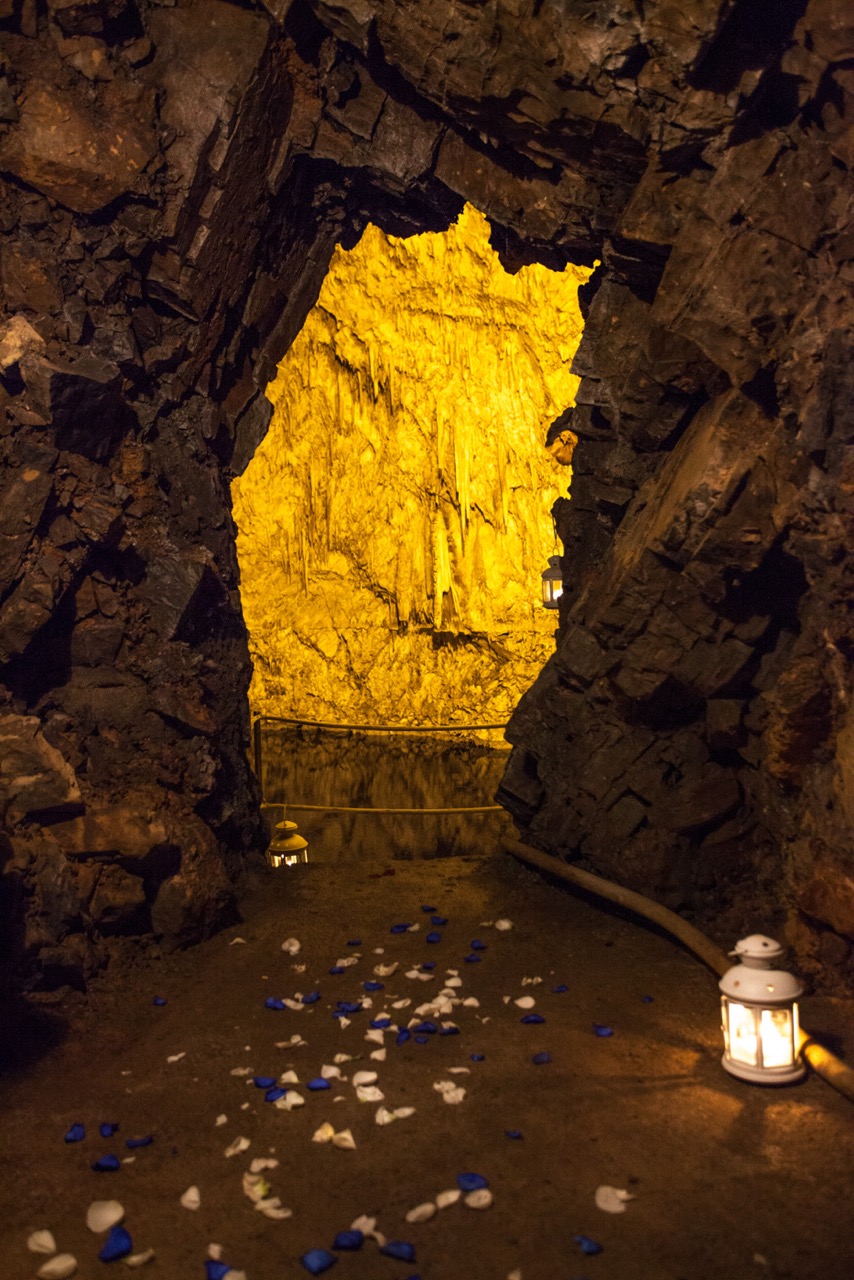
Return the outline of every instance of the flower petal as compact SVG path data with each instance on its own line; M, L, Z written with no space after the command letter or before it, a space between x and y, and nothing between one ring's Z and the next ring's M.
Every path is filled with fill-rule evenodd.
M91 1203L86 1213L86 1224L89 1230L96 1234L105 1232L122 1221L125 1215L125 1211L121 1203L116 1200L96 1200Z
M131 1236L124 1226L114 1225L110 1230L107 1239L99 1252L98 1256L101 1261L110 1262L127 1256L132 1252L133 1246Z

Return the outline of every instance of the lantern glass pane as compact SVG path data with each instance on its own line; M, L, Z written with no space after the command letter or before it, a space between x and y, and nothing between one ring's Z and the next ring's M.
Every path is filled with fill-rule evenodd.
M729 1041L729 1051L731 1059L748 1065L759 1066L759 1038L757 1034L755 1011L751 1008L744 1005L728 1001Z
M790 1010L786 1008L762 1009L760 1017L760 1033L762 1048L762 1065L768 1068L790 1066L794 1060L793 1049L792 1020Z

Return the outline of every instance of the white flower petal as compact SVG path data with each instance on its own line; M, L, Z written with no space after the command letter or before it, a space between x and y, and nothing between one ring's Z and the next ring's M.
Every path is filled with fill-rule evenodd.
M334 1134L332 1141L333 1145L339 1149L352 1150L356 1149L356 1144L350 1128L344 1130Z
M536 1002L534 998L530 996L523 996L516 999L514 1002L517 1007L521 1009L529 1009L533 1008Z
M290 955L297 955L301 949L301 943L295 938L292 937L287 939L282 944L280 949Z
M506 918L501 918L495 922L495 926L496 930L504 932L504 931L508 931L513 928L512 922Z
M433 1217L437 1211L436 1203L431 1202L425 1202L415 1207L406 1213L405 1220L409 1223L418 1223L427 1221Z
M77 1261L73 1255L65 1253L55 1255L38 1270L37 1275L42 1280L66 1280L77 1271Z
M491 1191L487 1188L481 1188L468 1193L464 1198L464 1204L468 1207L474 1209L484 1209L490 1207L493 1202L493 1196Z
M272 1169L279 1167L279 1160L271 1157L258 1157L253 1159L250 1165L250 1173L255 1174L262 1172L265 1170Z
M227 1123L227 1115L223 1113L223 1114L218 1115L215 1122L215 1126L219 1127Z
M96 1200L91 1203L86 1213L86 1224L89 1230L97 1234L108 1231L111 1227L121 1222L126 1214L122 1205L116 1200Z
M152 1247L146 1250L123 1258L124 1264L129 1267L134 1268L140 1267L152 1261L155 1256L155 1251Z
M373 1060L382 1062L386 1060L387 1052L386 1048L382 1047L371 1052L369 1056Z
M352 1082L355 1087L369 1085L375 1083L378 1077L376 1071L362 1070L353 1074Z
M459 1188L450 1189L440 1193L436 1198L436 1206L441 1210L457 1203L460 1199L462 1194Z
M626 1212L626 1201L636 1198L624 1190L607 1185L600 1185L595 1192L595 1205L602 1211L614 1214Z
M356 1094L359 1101L371 1103L384 1101L384 1095L378 1087L371 1085L357 1087Z
M331 1142L335 1133L334 1126L328 1122L324 1122L314 1133L312 1137L312 1142L322 1144Z
M250 1140L245 1137L238 1137L225 1149L224 1154L227 1159L246 1150L250 1145Z
M53 1234L48 1229L42 1229L34 1232L28 1237L27 1244L27 1248L32 1252L40 1254L51 1255L56 1253L57 1249Z
M180 1202L183 1207L189 1210L198 1210L201 1203L201 1198L198 1186L192 1185L184 1192L180 1198Z

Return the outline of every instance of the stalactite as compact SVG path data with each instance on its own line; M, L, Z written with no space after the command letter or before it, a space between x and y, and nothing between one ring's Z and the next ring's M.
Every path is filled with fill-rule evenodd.
M234 490L244 607L255 651L279 677L256 678L251 696L269 711L298 711L309 686L328 714L400 715L401 670L412 669L407 706L415 717L455 718L462 688L480 689L472 715L505 715L546 656L554 623L536 604L539 574L554 545L549 509L568 478L542 447L547 424L571 402L576 381L567 367L582 328L575 293L588 272L572 268L559 275L536 265L507 276L488 244L488 225L468 208L445 236L423 235L401 241L370 226L353 252L337 250L319 300L269 390L276 409L268 436ZM510 663L483 658L485 647L435 649L429 629L475 634L492 625L509 637ZM347 669L326 666L312 635L332 622L346 642L357 617L361 640L346 645L351 656ZM285 598L294 624L284 640L270 609ZM388 638L380 647L366 641L372 627ZM280 554L261 553L261 546L280 547Z

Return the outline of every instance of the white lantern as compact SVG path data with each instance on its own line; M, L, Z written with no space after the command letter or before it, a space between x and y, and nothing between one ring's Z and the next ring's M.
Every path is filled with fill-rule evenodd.
M730 1074L751 1082L769 1084L794 1082L805 1076L805 1068L798 1058L799 1031L797 999L805 987L795 976L775 966L784 954L784 949L776 940L757 934L740 940L731 954L741 961L728 970L720 980L722 1019L725 1048L721 1063Z
M563 592L563 575L560 566L560 556L551 556L549 560L549 567L541 574L542 596L542 602L545 608L558 609L558 601Z
M305 838L298 834L297 823L287 820L276 824L274 837L267 851L267 860L273 868L288 867L308 862L308 843Z

